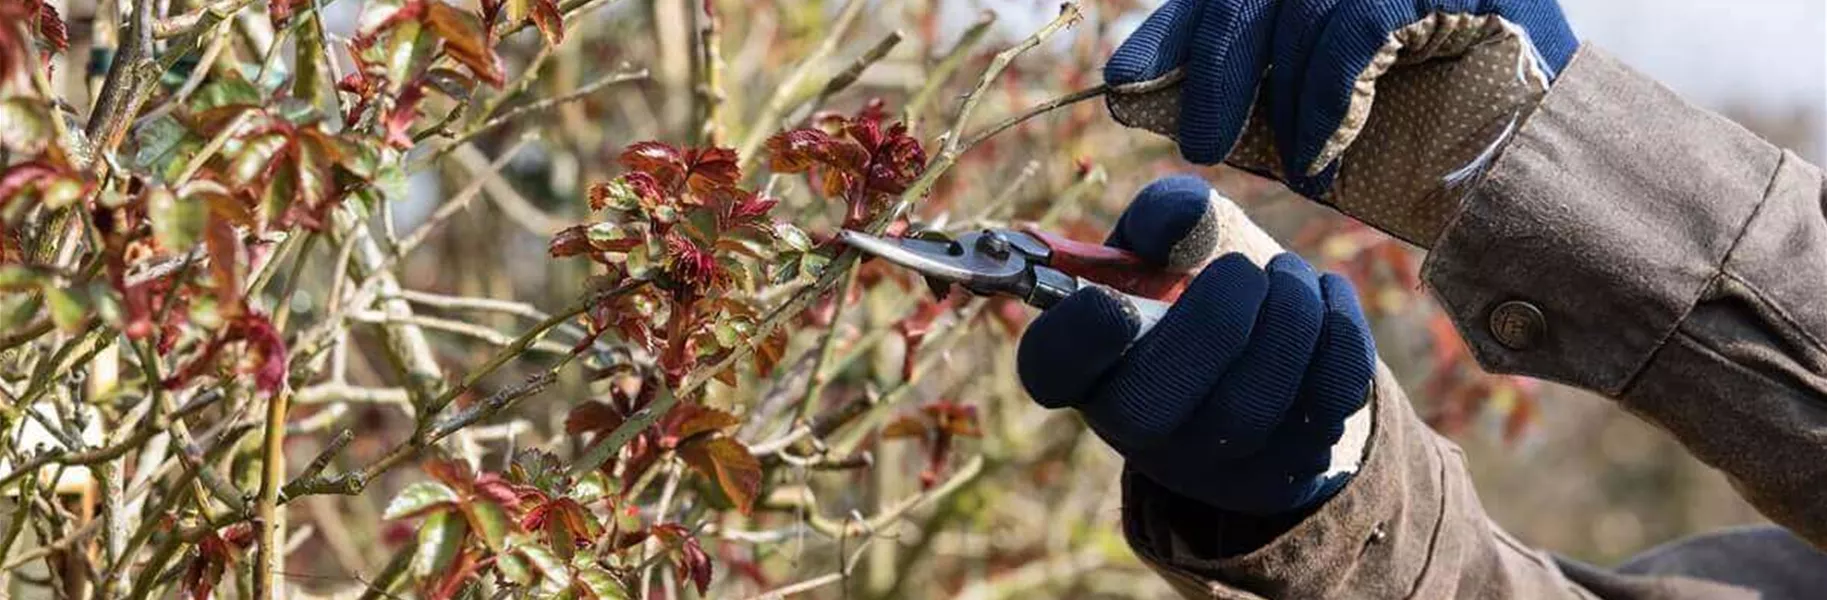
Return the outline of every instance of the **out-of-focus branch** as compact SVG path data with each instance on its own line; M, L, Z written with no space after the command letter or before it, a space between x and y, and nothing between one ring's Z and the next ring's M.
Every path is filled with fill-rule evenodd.
M460 146L487 132L520 118L550 110L568 102L580 100L608 86L635 81L645 80L649 75L648 69L640 68L615 72L585 84L569 93L540 100L516 107L466 130L453 139L443 144L423 164L434 162Z
M276 596L277 575L282 566L284 551L282 547L285 531L278 508L279 493L285 474L283 446L285 435L285 423L291 392L289 385L269 396L263 444L261 475L256 506L255 526L257 530L256 562L253 566L254 595L259 600L270 600Z
M569 225L568 221L552 217L537 207L500 176L500 166L490 164L486 156L472 145L464 145L455 150L455 157L462 168L470 172L475 181L480 181L488 196L503 215L529 233L540 236L549 236Z
M904 107L903 118L910 128L914 128L920 121L926 108L955 71L961 66L972 50L982 40L996 20L995 13L987 10L980 13L979 18L967 28L953 47L925 77L925 83L911 98Z
M351 314L350 319L357 322L380 324L410 324L426 329L443 331L476 339L492 345L506 347L516 342L514 338L490 328L466 322L419 315L392 316L376 311L365 311ZM571 352L571 348L551 342L539 341L530 346L529 350L553 354L567 354Z
M337 402L398 404L406 404L411 400L408 392L402 388L364 388L335 383L327 383L304 388L295 393L294 402L301 405L322 404Z
M218 2L199 6L183 14L169 16L155 21L152 28L152 35L155 39L164 40L188 34L226 19L242 9L252 4L254 0L222 0Z
M841 521L810 512L807 522L812 529L834 538L845 538L874 533L891 525L909 512L936 499L945 497L962 489L975 480L985 467L985 459L981 456L975 456L952 473L946 481L932 488L901 499L888 506L874 516L864 519ZM802 495L798 497L777 497L768 499L769 508L782 509L793 509L809 502L809 498Z
M905 34L898 29L886 35L866 52L858 57L848 68L841 72L823 87L816 98L808 104L815 108L824 105L828 99L846 89L860 79L863 72L881 60L903 40Z
M747 172L752 169L754 160L761 146L782 124L783 117L804 98L802 90L813 70L820 67L835 51L854 26L869 3L868 0L848 0L824 36L823 41L778 83L773 94L758 115L749 121L749 128L738 148L740 171Z

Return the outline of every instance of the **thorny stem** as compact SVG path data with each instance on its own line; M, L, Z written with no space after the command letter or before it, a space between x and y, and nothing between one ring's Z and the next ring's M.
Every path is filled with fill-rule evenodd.
M703 146L717 146L723 137L721 126L721 109L726 98L723 81L726 65L721 53L722 45L722 32L721 17L711 2L705 2L702 9L694 9L694 13L704 24L699 29L699 42L693 56L699 80L694 89L696 118L699 128L694 134L697 144Z
M278 508L279 492L284 476L284 455L285 423L291 392L291 386L287 385L277 393L271 395L268 404L263 445L263 459L255 524L258 530L257 560L255 565L254 588L257 599L268 600L276 596L276 575L282 566L284 529Z

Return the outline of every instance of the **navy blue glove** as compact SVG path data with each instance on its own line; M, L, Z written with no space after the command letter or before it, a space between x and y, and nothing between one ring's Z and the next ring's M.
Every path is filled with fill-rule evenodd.
M1093 430L1127 459L1131 468L1173 492L1219 509L1252 515L1276 515L1317 505L1344 485L1350 473L1339 472L1330 460L1348 417L1366 405L1376 353L1351 283L1335 274L1320 274L1295 254L1280 254L1264 270L1240 254L1229 254L1207 265L1152 331L1130 345L1138 324L1108 292L1096 287L1083 289L1041 314L1023 335L1018 352L1018 372L1031 397L1049 408L1077 408ZM1121 218L1107 243L1163 264L1178 262L1199 246L1210 249L1211 216L1211 189L1199 178L1179 177L1160 180L1143 191Z
M1500 39L1516 43L1527 60L1524 76L1552 81L1567 65L1579 46L1556 0L1168 0L1122 44L1105 66L1106 82L1117 85L1153 80L1180 68L1183 72L1176 137L1186 160L1209 165L1225 159L1244 134L1253 106L1263 107L1289 184L1302 193L1317 198L1334 174L1327 172L1362 128L1367 117L1379 79L1392 70L1438 58L1456 57ZM1480 85L1476 76L1449 81L1449 86ZM1489 102L1472 93L1464 100L1475 105ZM1426 96L1449 96L1452 90L1439 90Z

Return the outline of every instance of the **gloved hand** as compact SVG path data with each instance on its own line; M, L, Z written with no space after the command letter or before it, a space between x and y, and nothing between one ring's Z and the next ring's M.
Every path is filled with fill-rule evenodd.
M1221 161L1282 180L1300 194L1335 205L1344 212L1424 247L1430 244L1462 200L1466 189L1573 57L1578 45L1556 0L1169 0L1120 46L1105 66L1105 80L1116 88L1106 99L1118 122L1175 137L1185 159L1206 165Z
M1297 255L1281 253L1263 269L1241 254L1227 254L1206 265L1153 330L1130 345L1138 324L1117 299L1101 288L1085 288L1039 315L1020 339L1017 371L1033 399L1050 408L1075 407L1097 434L1125 457L1131 468L1171 491L1219 509L1250 515L1276 515L1318 505L1346 483L1362 453L1333 461L1347 418L1365 406L1376 362L1372 339L1350 282L1336 275L1318 273ZM1213 244L1215 209L1211 189L1199 178L1179 177L1160 180L1142 191L1118 222L1107 243L1173 268L1202 261Z

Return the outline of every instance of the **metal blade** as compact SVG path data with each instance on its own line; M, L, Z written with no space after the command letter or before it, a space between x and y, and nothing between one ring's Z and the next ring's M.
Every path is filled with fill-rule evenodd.
M949 282L971 282L980 274L971 268L964 259L965 255L964 249L954 242L900 238L888 239L850 230L841 230L838 234L840 241L858 250L900 266L918 271L927 277Z

